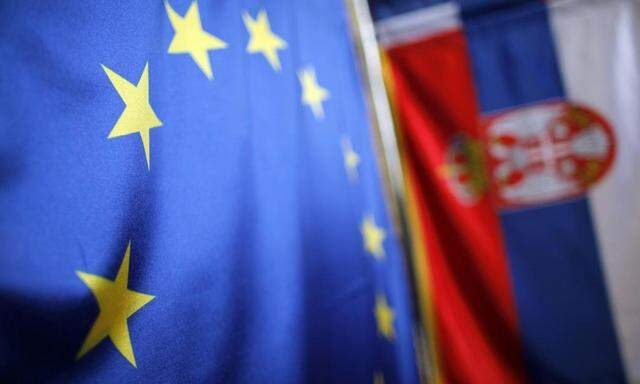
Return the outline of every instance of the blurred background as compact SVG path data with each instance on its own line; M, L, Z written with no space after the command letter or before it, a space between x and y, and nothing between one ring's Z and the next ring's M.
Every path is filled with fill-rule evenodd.
M640 266L635 230L640 204L636 192L638 185L638 81L639 3L632 1L370 1L378 38L387 62L387 78L396 116L409 192L415 197L407 209L418 217L417 236L424 248L413 257L416 263L424 262L425 280L418 291L426 293L424 318L428 319L436 378L445 382L637 382L640 378L640 302L636 296Z
M640 383L640 239L636 233L640 225L640 2L633 0L254 0L232 1L168 0L36 2L0 1L0 227L0 382L203 383Z

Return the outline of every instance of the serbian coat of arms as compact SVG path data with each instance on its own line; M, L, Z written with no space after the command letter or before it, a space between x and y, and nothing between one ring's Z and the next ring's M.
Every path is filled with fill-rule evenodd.
M481 124L483 139L472 139L464 135L455 135L451 140L445 153L442 170L450 189L460 202L466 205L473 204L490 190L499 208L507 208L547 203L580 195L604 177L614 161L616 149L614 133L608 122L599 114L586 106L564 101L553 101L523 107L495 114L483 120Z

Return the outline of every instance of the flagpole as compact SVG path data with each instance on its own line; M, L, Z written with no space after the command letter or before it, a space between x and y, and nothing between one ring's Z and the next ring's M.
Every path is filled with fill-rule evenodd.
M402 242L408 277L413 295L414 335L418 366L421 380L424 384L430 376L428 343L421 312L418 303L417 289L414 266L411 256L413 250L406 209L407 205L407 197L405 189L405 183L392 111L383 76L383 69L373 21L367 0L345 0L349 12L352 31L361 67L370 115L377 147L377 156L382 167L383 179L387 196L391 202L390 208L395 223L394 230Z

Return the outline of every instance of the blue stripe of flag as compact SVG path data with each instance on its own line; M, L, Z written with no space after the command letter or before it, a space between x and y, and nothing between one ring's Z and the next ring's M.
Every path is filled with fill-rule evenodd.
M606 293L597 242L592 223L588 200L583 197L576 200L529 209L500 213L513 282L526 362L532 382L624 382L624 375ZM465 25L481 109L485 115L500 110L565 96L556 57L546 9L541 2L530 2L525 4L489 13L465 14Z

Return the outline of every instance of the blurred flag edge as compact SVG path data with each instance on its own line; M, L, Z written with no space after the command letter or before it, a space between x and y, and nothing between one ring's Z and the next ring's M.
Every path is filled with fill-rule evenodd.
M404 155L401 132L397 125L392 82L388 72L389 68L385 54L379 47L369 6L367 0L345 0L349 13L352 31L363 77L363 83L373 130L373 137L382 180L395 230L401 240L406 261L405 265L414 300L414 343L419 373L421 382L440 383L435 351L435 335L432 331L433 314L429 300L431 294L423 294L429 292L428 273L428 265L425 261L425 250L420 228L420 221L413 191L413 182Z
M376 31L387 63L385 77L395 112L407 189L406 208L412 231L413 264L419 302L429 335L431 376L442 382L506 382L576 380L640 382L640 309L632 294L640 288L633 272L640 270L637 254L640 244L631 228L637 228L640 206L637 198L638 172L638 114L639 80L640 2L620 0L535 2L473 1L450 2L425 0L413 2L413 9L394 1L371 1L376 20ZM536 108L535 113L542 114L545 103L565 103L570 109L585 106L612 126L616 137L615 159L604 178L558 198L524 206L510 205L501 199L488 172L486 148L480 149L491 138L487 128L496 115ZM485 175L480 181L472 177L479 167ZM563 217L555 223L544 220L553 217Z

